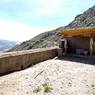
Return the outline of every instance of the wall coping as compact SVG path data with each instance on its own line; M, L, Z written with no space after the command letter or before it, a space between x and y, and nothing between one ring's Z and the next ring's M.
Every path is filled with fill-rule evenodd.
M54 47L42 48L35 49L27 50L16 51L3 53L0 53L0 58L8 57L11 56L15 56L28 54L40 52L49 50L54 49L58 49L58 47L56 46Z

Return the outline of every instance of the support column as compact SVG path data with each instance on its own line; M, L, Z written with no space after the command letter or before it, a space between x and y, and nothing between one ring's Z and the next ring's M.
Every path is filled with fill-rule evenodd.
M90 56L94 55L93 54L93 37L90 37Z
M67 52L67 41L68 40L64 39L60 41L58 52L58 56L61 57L64 53L64 56Z
M62 40L59 42L59 43L58 56L58 57L62 57L63 55L63 50L64 44Z
M64 47L65 51L65 55L67 52L67 40L65 39Z

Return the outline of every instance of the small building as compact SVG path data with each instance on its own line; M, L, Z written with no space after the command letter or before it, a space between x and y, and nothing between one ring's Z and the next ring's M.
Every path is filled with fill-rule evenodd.
M82 55L91 55L89 56L95 55L95 28L83 28L79 29L70 29L62 31L58 34L63 35L64 38L61 42L61 43L60 47L63 48L63 52L66 53L70 53Z

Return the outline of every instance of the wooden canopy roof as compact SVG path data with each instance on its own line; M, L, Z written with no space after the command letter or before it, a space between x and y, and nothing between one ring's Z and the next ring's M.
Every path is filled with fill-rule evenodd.
M64 36L65 37L95 37L95 28L83 28L79 29L70 29L59 32L59 34Z

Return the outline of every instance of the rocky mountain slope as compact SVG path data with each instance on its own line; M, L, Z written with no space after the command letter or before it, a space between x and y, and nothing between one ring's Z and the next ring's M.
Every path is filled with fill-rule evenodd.
M60 31L64 31L64 29L72 28L87 27L95 27L95 4L94 6L90 8L82 14L77 15L73 21L68 25L64 27L61 27L52 31L46 32L39 35L29 40L24 42L19 45L16 46L9 51L13 51L22 50L33 49L38 48L49 47L53 46L58 45L59 40L63 37L61 37L58 35L56 34Z
M59 40L63 38L56 34L59 32L63 30L65 28L61 27L60 28L50 31L42 33L31 39L22 43L19 45L17 45L8 51L12 51L25 50L31 49L42 48L54 46L58 46Z
M77 15L73 21L67 26L64 28L73 28L86 27L95 27L95 4L94 6L90 8L82 14Z

